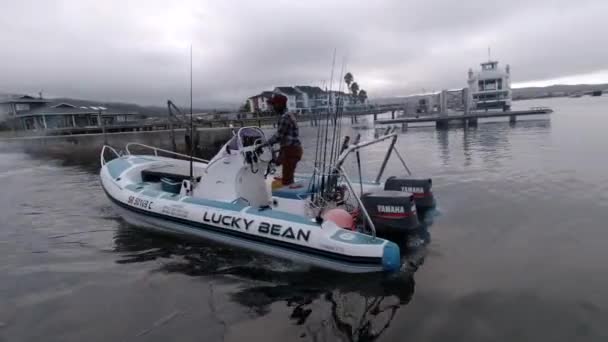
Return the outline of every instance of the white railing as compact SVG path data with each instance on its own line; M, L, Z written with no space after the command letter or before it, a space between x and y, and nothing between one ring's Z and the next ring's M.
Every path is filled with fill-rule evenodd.
M188 155L175 152L169 150L161 149L156 147L143 144L139 143L128 143L125 148L127 154L132 155L133 153L131 152L129 148L133 146L135 146L146 149L151 150L152 150L155 156L158 156L158 152L160 152L189 159L191 158L196 161L204 163L209 163L209 160L207 160L200 158L195 157Z
M104 145L102 149L100 154L100 158L101 166L104 166L107 161L105 159L105 153L106 149L109 150L114 153L115 156L119 158L120 157L121 157L120 153L119 153L112 147L108 145Z

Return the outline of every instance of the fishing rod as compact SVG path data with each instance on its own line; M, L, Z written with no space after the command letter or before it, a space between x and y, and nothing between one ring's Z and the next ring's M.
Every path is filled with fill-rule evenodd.
M320 148L319 148L321 133L322 129L319 127L320 117L320 113L315 113L317 125L317 133L315 151L315 157L314 162L312 179L309 187L309 191L312 192L312 201L314 204L316 195L317 187L317 174L319 166L319 152Z
M333 161L335 150L335 142L337 126L337 120L336 122L337 113L339 106L339 100L337 103L336 109L332 111L333 116L332 119L333 123L334 123L333 127L333 131L332 138L330 155L329 162L329 166L333 165ZM341 70L341 74L343 73L344 67L344 59L343 61ZM341 81L339 86L338 89L338 94L340 94L341 85Z
M323 127L323 121L321 116L321 112L316 113L317 134L315 148L315 156L313 170L312 180L310 184L309 189L312 193L312 202L315 203L315 196L318 190L322 190L317 188L317 184L318 180L317 174L320 173L323 178L323 171L319 172L321 157L322 149L320 146L323 136L322 137ZM327 96L327 112L329 112L330 96L326 85L324 85L324 89ZM330 76L330 80L333 76L335 61L336 49L334 49L333 60Z
M338 158L342 151L338 149L340 142L342 138L342 123L344 115L344 107L345 103L341 92L341 97L339 116L338 123L339 127L338 132L338 136L336 153L335 160L337 161ZM347 67L346 58L344 64L345 66L341 76L340 83L344 79L346 68ZM343 86L345 84L339 83Z
M360 151L358 148L356 151L356 158L359 178L360 192L359 196L363 196L363 188L362 171L361 166ZM359 143L361 138L361 134L358 134L355 140L355 145Z
M190 166L189 164L190 172L190 180L193 184L194 180L193 173L193 162L194 146L193 111L193 69L192 64L193 66L192 59L193 61L192 54L193 56L192 49L192 44L190 47Z
M344 75L345 70L346 58L343 58L340 76L339 82L338 93L338 98L334 114L333 120L334 124L332 140L332 145L330 157L330 162L329 166L333 168L334 160L337 158L336 153L339 149L339 146L341 138L341 125L339 119L342 109L343 102L342 101L342 83L341 81ZM333 172L333 170L330 171Z
M333 86L333 82L335 65L336 53L336 49L334 49L330 79L330 85L328 107L328 111L327 111L324 135L323 158L321 176L321 187L320 192L322 197L324 197L325 189L325 182L326 184L325 178L327 173L326 166L327 154L328 132L330 113L329 103L331 103L331 94Z
M329 157L329 164L327 164L325 173L327 176L327 181L326 192L323 194L325 198L330 199L335 197L340 171L336 169L334 164L337 159L337 155L340 150L341 136L341 121L340 121L342 110L342 84L340 80L339 83L338 90L335 97L335 105L330 116L334 126L332 130L331 145ZM340 78L344 75L346 60L344 57L342 64Z

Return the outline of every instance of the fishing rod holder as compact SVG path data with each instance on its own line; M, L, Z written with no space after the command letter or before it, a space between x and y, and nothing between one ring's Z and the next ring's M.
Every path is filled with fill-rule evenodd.
M411 172L404 160L404 159L395 146L398 136L397 132L389 128L384 135L369 141L359 142L351 145L341 153L336 164L336 168L342 169L342 165L350 153L357 152L362 148L382 142L390 139L390 144L382 163L379 171L374 181L375 184L379 184L388 162L393 151L394 151L407 173L411 176Z
M354 188L349 178L344 169L344 168L340 167L340 170L345 181L347 185L347 186L355 198L359 206L359 207L371 229L372 233L372 236L375 240L376 236L376 229L374 224L360 197L356 193Z
M337 175L332 172L326 174L325 172L320 172L319 176L328 178L334 176L342 177L348 189L355 199L371 231L374 238L376 237L376 228L372 220L370 215L366 209L360 197L363 195L362 190L358 195L346 171L343 166L344 162L349 155L354 152L358 155L360 149L372 145L385 141L390 140L390 145L384 158L377 176L374 183L379 184L382 176L386 168L389 159L393 151L395 151L395 153L407 172L411 175L410 171L401 155L398 151L395 146L398 135L394 130L389 128L386 131L384 135L369 141L360 142L360 136L355 138L354 143L345 148L339 156L337 162L331 169L339 171ZM362 186L361 179L359 184Z

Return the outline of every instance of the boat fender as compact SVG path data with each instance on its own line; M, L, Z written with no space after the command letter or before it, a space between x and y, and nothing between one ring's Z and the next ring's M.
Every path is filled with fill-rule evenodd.
M355 226L353 218L350 213L343 209L339 208L333 208L328 211L323 215L323 219L327 221L331 221L341 228L350 230L354 230Z
M395 242L387 241L384 247L383 251L382 262L383 270L389 272L394 272L399 270L401 266L401 262L400 251L399 247Z

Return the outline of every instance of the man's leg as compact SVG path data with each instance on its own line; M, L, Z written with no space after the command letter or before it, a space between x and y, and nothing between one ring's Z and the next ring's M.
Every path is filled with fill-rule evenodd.
M283 185L290 185L294 182L294 178L295 168L297 161L295 161L293 157L288 157L286 156L283 161L282 166L282 181Z
M283 148L282 175L282 181L283 185L290 185L294 183L294 175L296 166L301 157L302 152L301 147L297 146L287 146Z

